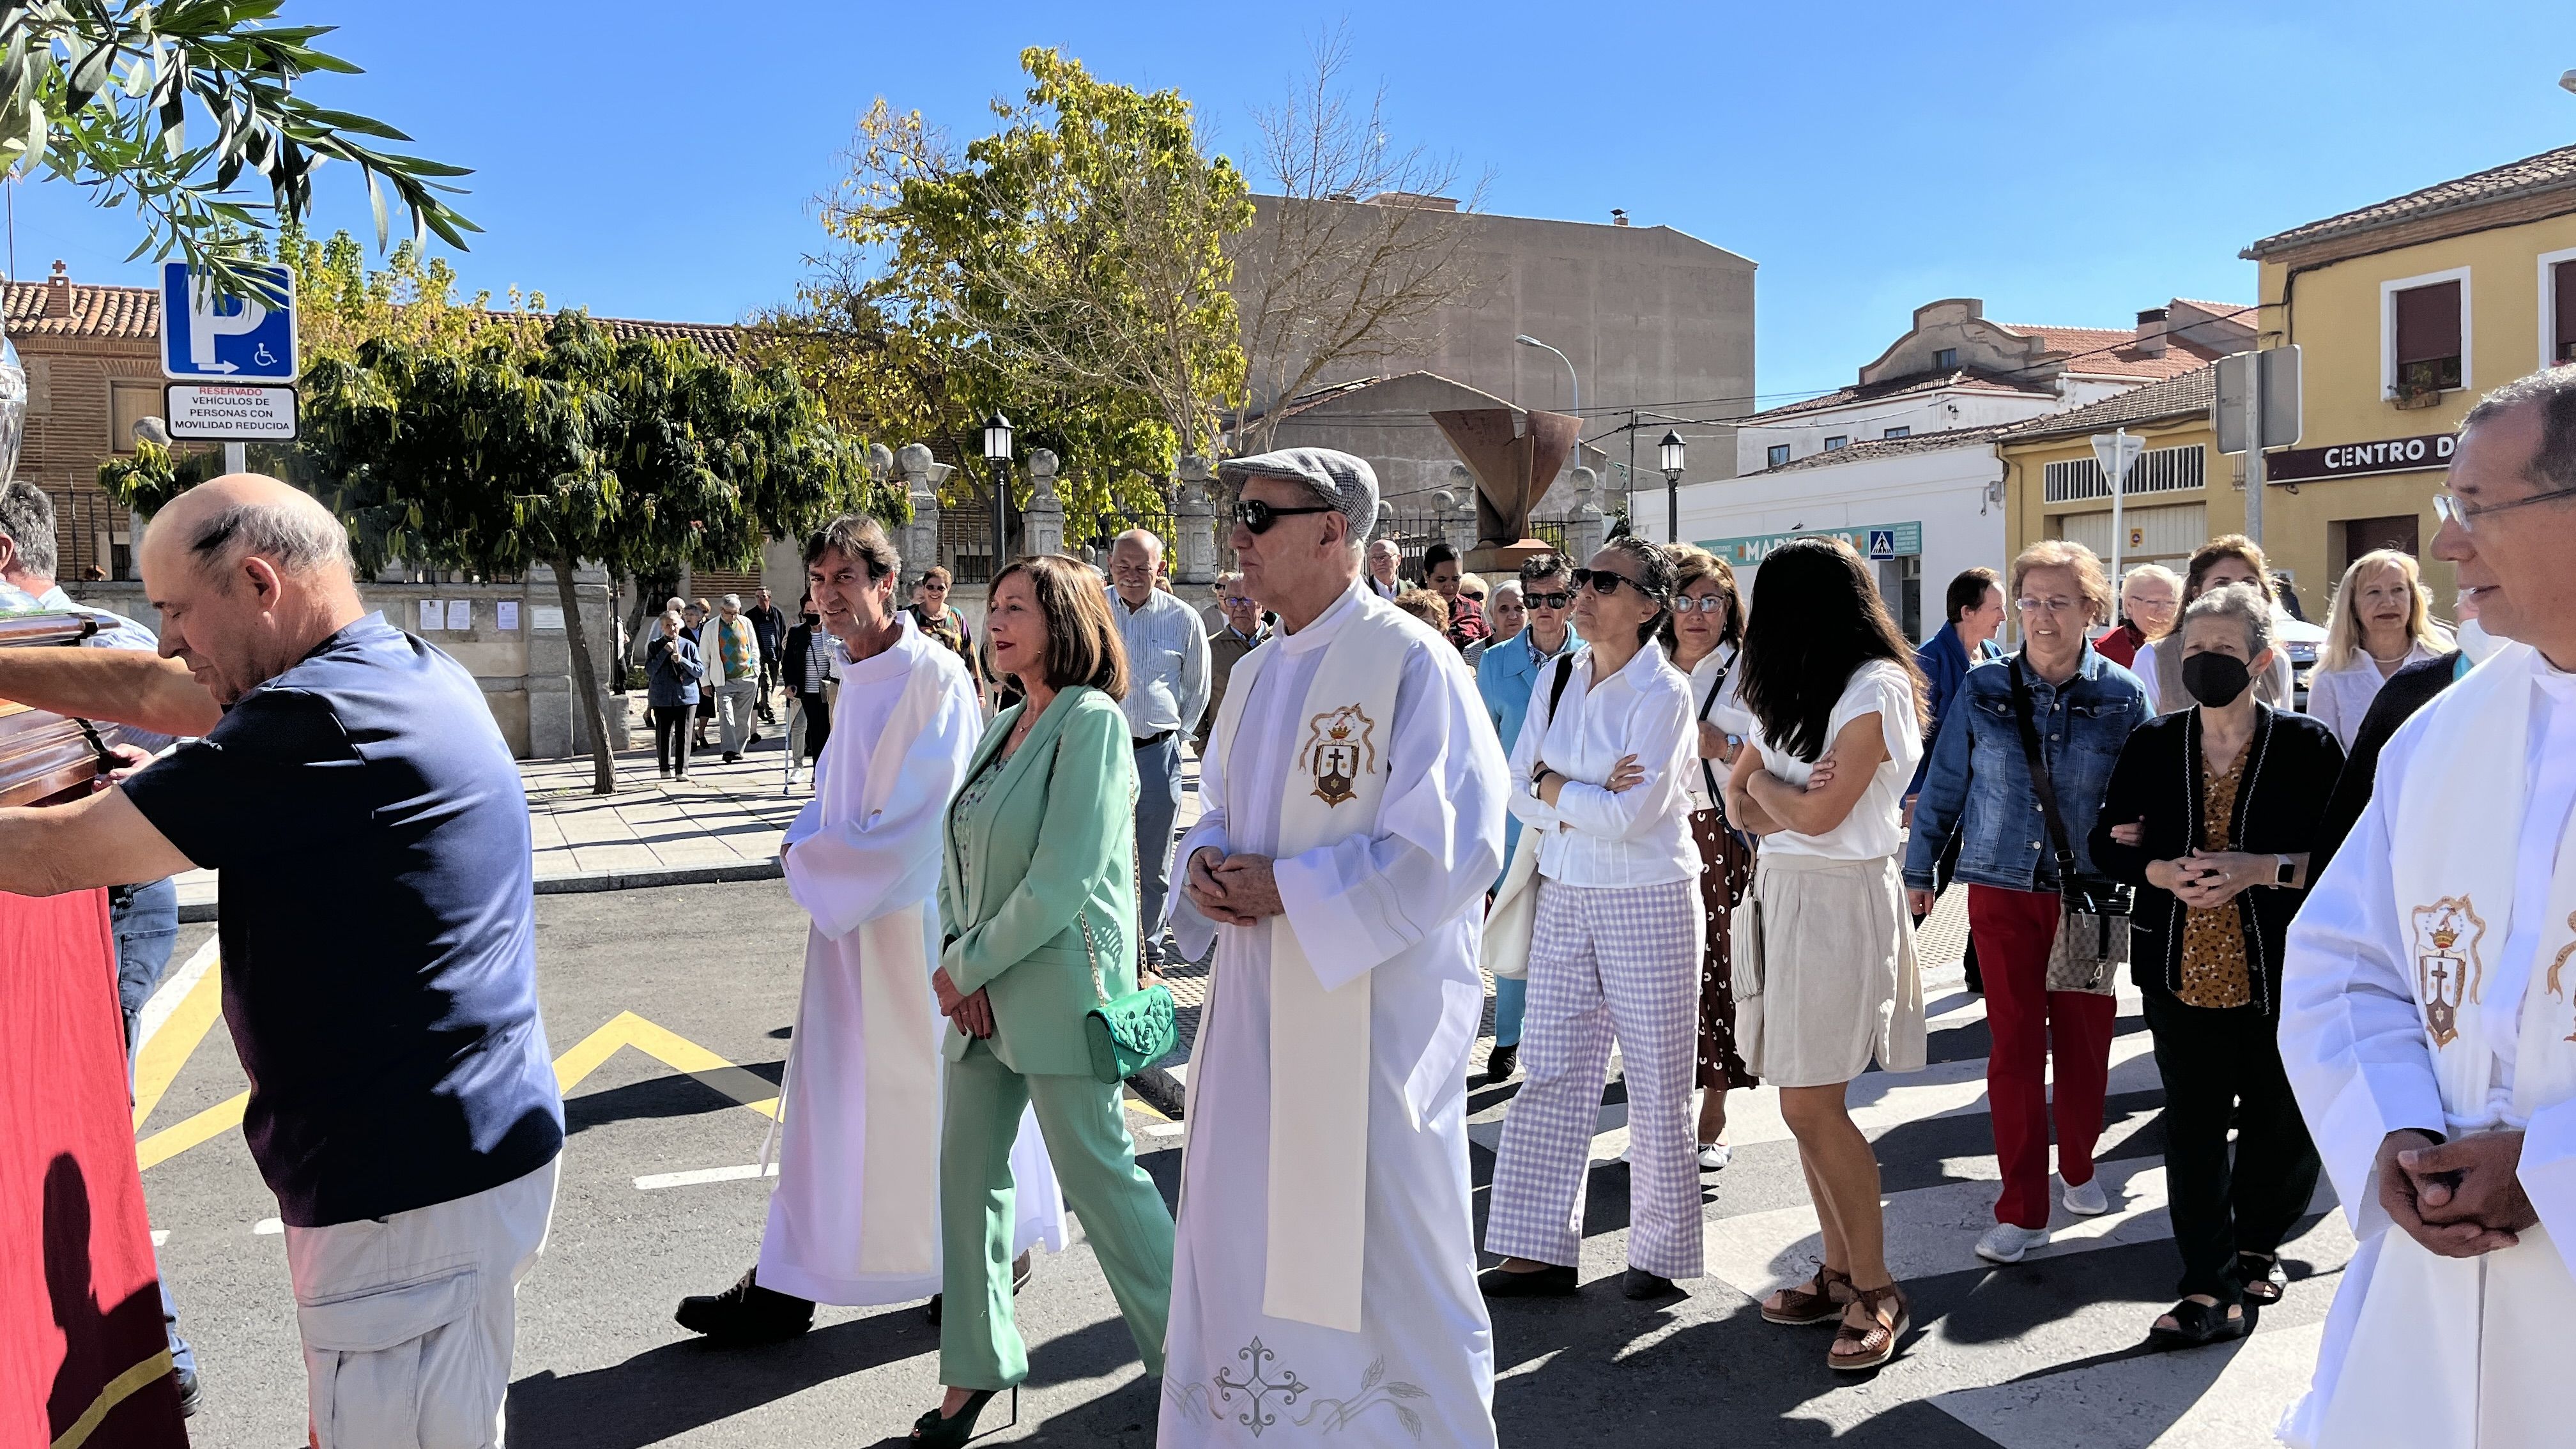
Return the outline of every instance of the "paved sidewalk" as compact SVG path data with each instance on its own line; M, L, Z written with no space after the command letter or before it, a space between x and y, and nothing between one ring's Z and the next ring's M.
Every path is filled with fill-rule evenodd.
M519 762L529 804L538 892L597 890L777 876L779 838L811 794L811 772L801 770L792 790L783 784L783 741L768 733L738 764L725 765L715 750L695 756L687 783L658 780L652 748L622 752L617 759L618 791L606 797L591 793L593 763L587 758ZM212 920L216 893L214 872L198 870L179 877L181 911L185 920Z

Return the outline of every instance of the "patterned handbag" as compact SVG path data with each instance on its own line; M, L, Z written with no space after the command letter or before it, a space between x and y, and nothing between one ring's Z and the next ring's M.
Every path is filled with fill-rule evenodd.
M1177 1044L1176 1002L1168 988L1159 982L1111 999L1107 994L1087 916L1087 906L1077 913L1098 1005L1086 1014L1084 1030L1092 1076L1103 1084L1119 1084L1169 1054Z

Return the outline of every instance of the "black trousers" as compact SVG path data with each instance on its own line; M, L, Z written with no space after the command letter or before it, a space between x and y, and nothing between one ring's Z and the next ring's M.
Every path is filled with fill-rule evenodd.
M830 732L830 711L824 695L799 695L800 706L804 712L805 725L803 747L806 760L810 762L819 759Z
M685 778L689 757L689 723L695 707L691 705L653 706L651 710L659 769L665 773L674 772Z
M2177 1294L2208 1294L2224 1305L2242 1300L2234 1259L2239 1252L2273 1254L2309 1205L2322 1166L2279 1060L2275 1022L2253 1008L2199 1009L2152 988L2145 996L2145 1012L2166 1097L2163 1111L2171 1222L2184 1267ZM2230 1123L2237 1129L2231 1162Z

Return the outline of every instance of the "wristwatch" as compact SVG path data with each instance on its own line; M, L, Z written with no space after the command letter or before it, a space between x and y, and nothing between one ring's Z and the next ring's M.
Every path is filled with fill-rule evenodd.
M2293 858L2287 855L2276 856L2276 866L2275 875L2272 883L2276 886L2285 888L2293 886L2297 871L2296 863Z
M1544 780L1555 772L1548 767L1542 766L1529 778L1528 789L1534 799L1544 799L1540 789Z

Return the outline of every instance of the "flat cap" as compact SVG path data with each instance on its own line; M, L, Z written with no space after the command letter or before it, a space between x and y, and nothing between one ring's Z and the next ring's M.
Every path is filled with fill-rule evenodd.
M1375 527L1380 485L1368 461L1338 450L1300 447L1221 461L1217 468L1221 479L1236 480L1251 477L1276 478L1305 484L1346 518L1352 539L1365 539Z

